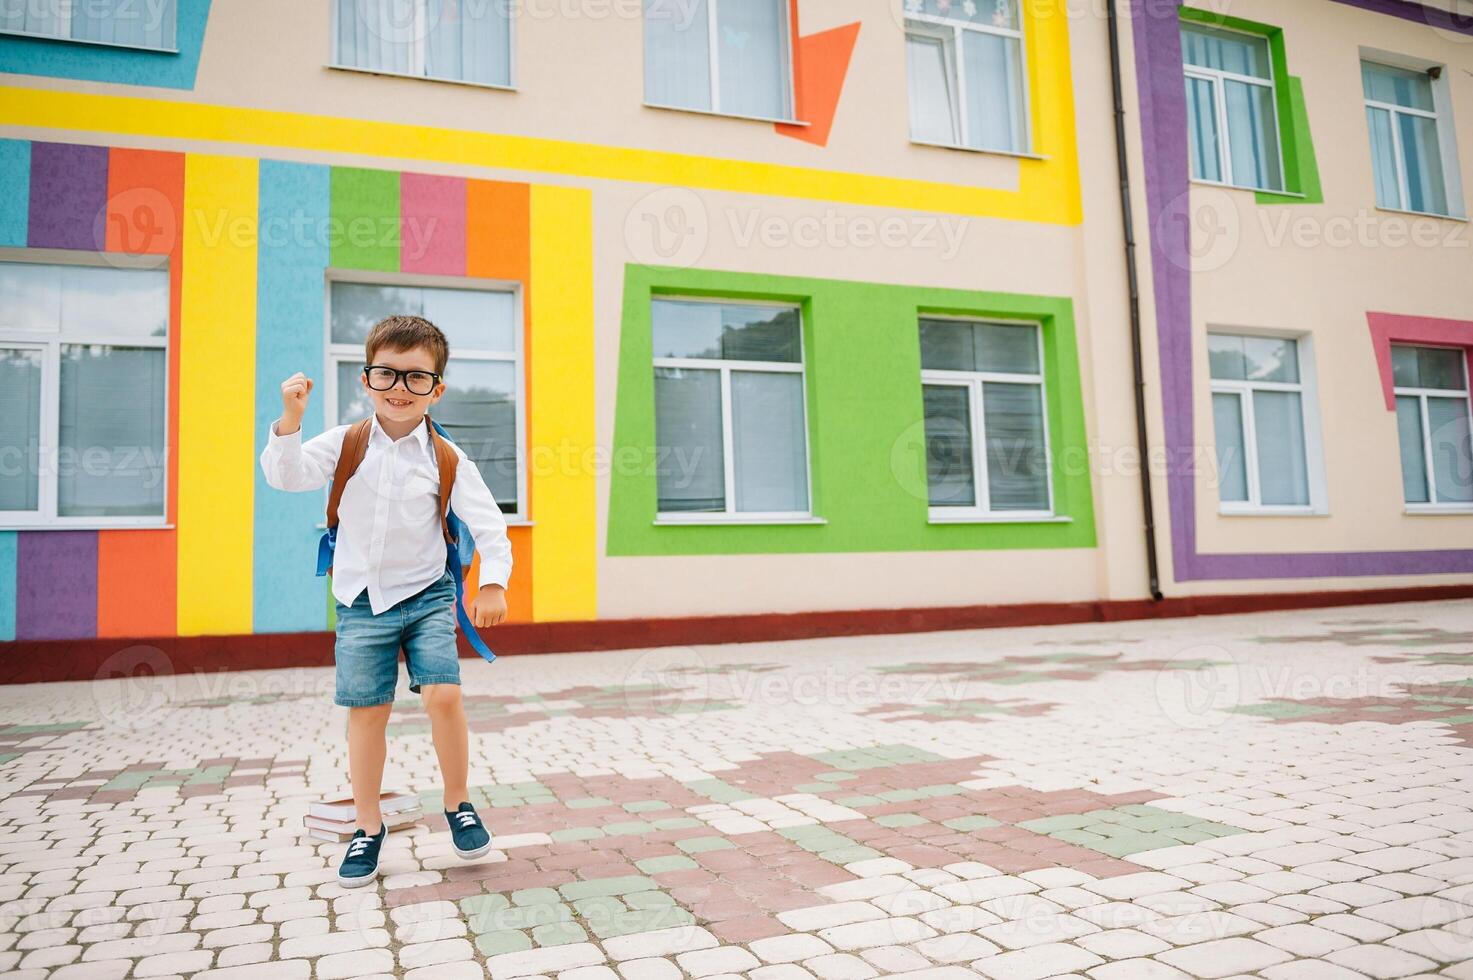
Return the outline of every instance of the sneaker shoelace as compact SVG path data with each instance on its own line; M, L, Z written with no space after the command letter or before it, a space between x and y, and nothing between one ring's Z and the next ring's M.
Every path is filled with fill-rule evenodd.
M463 829L476 823L476 814L469 812L460 812L453 815L460 821L460 828Z
M371 845L373 838L365 837L358 838L351 842L347 852L347 857L355 857L361 855Z

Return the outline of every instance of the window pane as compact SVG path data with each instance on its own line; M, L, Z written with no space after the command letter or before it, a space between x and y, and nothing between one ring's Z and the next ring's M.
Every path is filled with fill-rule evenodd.
M912 16L921 15L940 18L953 22L976 26L1015 30L1019 29L1017 0L976 0L972 3L959 2L955 0L904 0L905 13Z
M1427 399L1427 410L1435 487L1438 503L1473 501L1473 446L1470 442L1469 407L1467 400L1459 398L1432 397Z
M169 276L165 269L147 270L76 266L63 266L61 273L61 320L63 333L72 335L104 332L111 338L166 337L169 305Z
M1425 503L1430 502L1420 401L1416 396L1397 396L1396 401L1397 423L1398 428L1404 498L1407 503Z
M362 344L374 324L389 314L423 315L423 291L415 288L339 282L332 282L330 288L331 318L331 338L333 343Z
M42 365L41 352L34 350L0 349L0 510L33 511L39 508L39 486L37 464L39 450L40 394Z
M175 45L175 0L144 2L140 0L86 0L72 3L73 16L71 38L171 50ZM52 6L30 2L29 6Z
M1377 206L1389 208L1403 208L1398 177L1395 146L1392 128L1393 123L1391 113L1383 109L1367 107L1367 119L1370 136Z
M337 362L337 425L349 424L363 419L375 413L373 402L367 392L363 390L361 361Z
M675 368L655 368L658 509L663 512L678 511L720 512L725 510L723 443L719 371Z
M64 344L61 348L59 409L58 512L61 516L162 516L167 479L164 454L167 357L163 349Z
M1247 376L1247 362L1243 337L1235 335L1208 334L1209 365L1211 378L1221 380L1245 380Z
M958 144L952 82L952 74L947 55L948 45L939 38L909 33L907 41L908 88L912 139L949 144Z
M446 392L430 415L445 428L454 442L474 461L502 510L508 513L516 513L518 500L517 467L518 442L516 424L516 371L512 362L451 359L446 372Z
M1218 120L1214 95L1215 81L1188 76L1186 80L1189 134L1189 149L1192 177L1199 180L1224 181L1219 143Z
M1407 346L1392 345L1391 351L1393 374L1393 382L1395 386L1414 387L1420 387L1420 378L1418 354L1418 348Z
M1020 62L1019 39L966 30L961 36L967 91L966 144L976 148L1021 152L1026 149Z
M1023 325L975 324L973 328L975 333L976 371L1004 373L1037 374L1039 370L1037 327Z
M1184 64L1266 79L1271 77L1269 47L1266 39L1245 34L1202 27L1184 27L1181 32Z
M921 319L920 326L921 364L923 369L969 371L975 369L976 359L974 330L969 322Z
M432 0L427 5L426 74L432 77L454 79L485 84L510 85L510 30L508 16L509 3L484 0Z
M1025 384L984 383L983 388L983 406L986 437L986 459L990 506L992 511L1048 511L1047 466L1040 386Z
M1260 502L1266 505L1303 505L1309 502L1301 397L1297 392L1260 391L1253 392L1254 426L1257 447Z
M1362 62L1363 88L1365 97L1369 100L1428 111L1434 111L1434 102L1430 76L1422 71L1416 71Z
M1466 386L1464 372L1466 352L1457 349L1420 347L1410 349L1416 352L1419 368L1418 374L1421 387L1451 390L1464 390Z
M406 74L413 72L413 51L419 29L415 12L416 0L337 0L337 58L341 65L379 71Z
M717 20L720 80L719 111L782 119L792 118L788 89L787 0L725 0L717 4Z
M1220 502L1244 502L1248 500L1244 438L1240 395L1232 393L1213 393L1212 397Z
M5 0L0 5L0 29L61 38L69 37L70 25L64 5L50 3L38 3L33 0Z
M61 266L26 263L0 263L0 329L57 333L61 325Z
M1407 181L1408 201L1407 206L1410 210L1441 214L1449 213L1436 119L1397 113L1397 118Z
M1300 381L1297 356L1297 341L1288 339L1246 336L1242 338L1247 380L1293 383Z
M1283 189L1273 91L1270 87L1226 80L1224 84L1233 184L1240 186L1278 190Z
M445 333L451 352L484 351L513 352L516 348L517 313L515 293L499 291L426 288L422 291L422 314Z
M806 512L808 508L807 478L802 375L794 373L732 371L731 376L732 424L736 510L748 512Z
M644 24L645 100L652 104L704 110L711 110L711 81L708 0L644 0Z
M768 307L666 300L652 302L652 321L655 357L685 357L718 358L796 363L801 360L800 320L799 311L790 307Z
M935 506L975 507L977 503L973 457L973 431L970 410L970 388L954 385L924 385L923 389L929 505Z

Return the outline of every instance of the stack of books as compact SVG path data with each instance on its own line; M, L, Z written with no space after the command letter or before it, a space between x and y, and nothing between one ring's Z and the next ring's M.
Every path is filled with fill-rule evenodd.
M308 836L334 842L345 842L351 839L356 829L356 808L353 798L311 802L303 821ZM389 832L415 824L423 816L419 798L416 794L394 790L381 793L380 806L383 821Z

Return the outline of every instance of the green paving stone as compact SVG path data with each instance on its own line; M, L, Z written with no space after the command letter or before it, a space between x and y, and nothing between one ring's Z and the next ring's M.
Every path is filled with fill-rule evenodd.
M734 848L734 844L727 838L711 836L707 837L691 838L675 842L676 846L687 853L700 853L708 851Z
M957 795L964 793L963 788L954 784L936 784L922 787L917 791L925 796L930 797Z
M1293 702L1280 701L1249 705L1238 705L1224 709L1236 713L1279 719L1308 717L1327 713L1332 709Z
M866 846L857 845L850 847L846 847L819 852L819 857L832 863L843 865L858 861L867 860L884 856L882 852Z
M858 795L840 798L835 801L839 804L851 808L857 808L877 805L885 802L878 797L867 795Z
M1132 834L1105 839L1099 843L1087 846L1114 857L1124 857L1128 855L1175 845L1175 840L1163 836Z
M878 794L882 800L889 802L911 802L923 798L927 795L916 790L904 789L898 789L883 792Z
M627 911L627 906L619 898L612 896L596 896L575 900L572 905L581 917L592 919L602 916L609 917L620 912Z
M1054 834L1058 831L1071 830L1078 830L1097 821L1084 814L1067 814L1040 818L1022 822L1016 825L1030 831L1041 834Z
M488 912L494 912L509 906L509 900L503 895L494 893L472 896L462 899L459 903L460 910L468 915L475 915Z
M563 897L569 900L603 896L612 896L653 889L659 887L650 879L643 876L622 876L618 877L575 882L561 886L559 890Z
M652 875L675 870L686 870L699 867L696 861L681 855L668 855L642 859L635 861L635 866L642 872L648 875Z
M728 803L755 798L752 794L726 783L719 779L712 778L684 783L685 787L717 803Z
M573 918L571 910L566 904L552 902L548 903L509 907L490 914L490 918L495 928L506 930L523 930L538 926L564 921L569 921Z
M525 798L525 803L529 805L550 804L556 802L556 797L550 794L545 795L532 795Z
M1215 839L1216 835L1187 827L1180 827L1176 828L1169 828L1162 831L1163 834L1182 844L1193 844L1208 840Z
M673 897L664 892L654 890L630 893L624 896L624 900L630 908L644 910L666 908L676 905Z
M667 830L688 829L706 826L702 821L691 817L671 817L653 821L654 827L658 830Z
M633 813L638 813L671 809L671 805L666 802L658 800L631 801L622 805L626 811Z
M855 844L853 840L838 834L828 834L821 837L814 837L804 838L796 841L801 848L814 853L835 849Z
M777 831L781 836L796 842L808 838L830 836L835 836L833 831L819 824L808 824L791 827L782 828Z
M929 822L927 819L915 814L890 814L874 818L874 822L882 826L892 828L913 826Z
M836 788L832 784L820 782L818 783L805 783L794 786L793 791L799 793L819 794L831 791Z
M967 832L999 826L999 821L982 815L971 815L943 821L942 826L961 832Z
M1075 829L1063 829L1049 834L1049 836L1069 843L1087 847L1095 847L1106 840L1103 836Z
M600 829L595 827L576 827L556 830L549 835L556 842L583 840L604 836L604 832Z
M1191 825L1188 829L1211 834L1218 837L1246 833L1243 829L1211 821L1200 821Z
M524 906L548 904L555 904L559 902L561 897L556 889L544 887L515 890L511 896L512 902L519 906Z
M849 781L858 778L853 772L834 771L819 773L814 777L819 781L831 783Z
M476 946L483 955L489 957L505 953L524 951L532 948L532 942L526 933L504 930L481 934L476 937Z
M571 809L577 809L601 807L612 805L612 801L598 797L584 797L572 799L565 801L565 805Z
M694 916L684 909L673 905L664 907L632 910L604 919L590 921L589 925L600 939L680 927L688 927L695 924Z
M628 821L603 825L602 829L607 836L639 835L652 832L656 829L652 823L640 821Z
M559 922L535 927L532 931L533 939L537 945L543 947L585 942L589 939L587 933L581 925L573 922Z

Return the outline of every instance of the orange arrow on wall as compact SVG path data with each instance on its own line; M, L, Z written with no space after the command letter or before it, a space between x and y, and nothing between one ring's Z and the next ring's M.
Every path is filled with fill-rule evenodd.
M826 147L832 127L853 51L861 25L857 22L799 38L795 48L795 89L797 116L809 125L774 124L778 133ZM793 1L793 24L797 23L796 0Z

